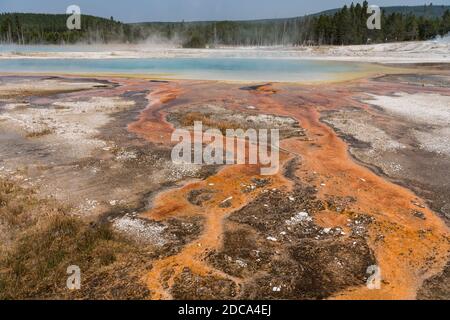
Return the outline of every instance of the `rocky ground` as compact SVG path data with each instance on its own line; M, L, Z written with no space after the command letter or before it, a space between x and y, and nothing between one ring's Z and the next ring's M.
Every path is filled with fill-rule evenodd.
M450 188L450 178L447 173L450 160L450 137L448 128L450 124L450 96L447 89L450 85L450 76L430 76L414 77L401 75L380 77L375 80L380 82L397 81L429 88L435 88L438 92L416 92L412 91L400 92L385 92L385 94L370 94L360 102L368 105L367 109L355 108L349 108L323 114L322 120L334 128L350 145L350 151L358 160L371 167L376 171L389 177L393 180L406 185L428 200L428 204L444 218L448 224L450 217Z
M51 298L66 297L181 299L299 299L354 298L377 299L450 298L448 283L448 264L450 245L448 226L450 198L448 170L450 166L449 139L450 78L446 69L415 74L398 74L331 85L327 87L286 84L265 84L250 86L201 81L180 81L164 82L141 79L5 76L0 78L0 180L0 226L3 252L10 258L1 261L0 284L11 297ZM174 128L191 129L194 121L202 121L206 128L280 128L282 170L273 177L260 176L256 166L209 166L173 164L170 158L171 146L170 135ZM11 288L14 279L26 279L29 275L17 272L10 263L32 245L23 239L30 234L41 240L56 224L68 238L78 239L72 249L84 253L73 261L63 247L53 245L66 236L46 239L52 254L64 257L35 280L37 290ZM84 266L86 261L99 261L87 270L88 282L80 293L66 293L64 267L78 262ZM367 290L368 268L375 265L381 267L383 278L381 290ZM75 220L42 222L42 227L34 228L35 222L60 215ZM82 250L76 244L92 238L95 245ZM32 265L37 257L28 257L23 266ZM16 206L17 197L25 200L26 206ZM118 290L125 282L127 290Z

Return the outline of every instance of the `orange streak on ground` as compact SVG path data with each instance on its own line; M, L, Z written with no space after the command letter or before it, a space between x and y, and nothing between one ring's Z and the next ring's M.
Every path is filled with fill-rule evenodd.
M185 267L189 267L193 273L201 276L214 275L218 277L231 279L238 285L241 281L207 265L203 260L204 256L212 250L219 249L222 240L223 228L223 220L226 216L244 206L258 195L258 191L248 194L242 192L243 184L247 185L251 184L251 179L259 176L260 168L256 166L244 165L234 165L225 167L215 175L210 177L204 181L187 183L184 187L159 194L154 201L153 207L150 211L143 214L144 217L159 221L175 217L201 216L205 219L203 232L198 240L188 244L176 255L154 261L151 272L144 278L152 294L152 299L171 299L170 288L174 283L174 279L182 272ZM186 91L174 85L163 85L149 95L150 104L142 113L138 121L129 125L129 130L138 134L148 140L155 143L168 143L173 129L172 125L165 120L164 104L173 100ZM193 205L186 199L190 191L204 188L216 190L212 198L201 207ZM292 185L281 175L271 176L271 183L270 188L288 188ZM228 208L219 208L220 203L232 196L232 206Z
M185 267L189 267L195 274L203 276L210 275L231 279L238 285L241 281L211 267L203 261L204 256L212 250L217 250L222 242L223 226L223 220L231 213L241 208L257 196L259 192L248 194L242 192L243 184L247 185L251 184L251 179L260 175L258 166L236 165L226 167L215 175L202 182L190 183L180 189L169 191L158 196L155 200L153 209L142 216L156 220L163 220L171 217L190 216L204 216L204 231L199 239L183 248L179 254L154 262L152 270L146 277L147 284L152 293L152 299L170 299L170 294L161 283L161 276L170 269L171 273L168 283L169 287L173 284L174 278L182 272ZM212 198L201 207L193 205L187 201L188 193L192 190L206 188L217 191ZM289 188L290 183L279 175L271 177L272 181L270 188ZM231 208L220 208L219 204L229 197L233 197Z
M328 127L319 121L319 108L332 109L350 103L361 108L359 103L352 100L352 90L344 86L323 93L319 87L303 87L303 107L292 106L282 98L290 95L290 91L276 94L277 90L251 93L250 97L258 108L259 112L293 117L298 120L312 141L303 141L292 139L283 141L282 147L293 153L302 154L302 166L296 173L299 178L304 178L312 172L317 172L317 176L326 183L322 187L318 179L319 197L323 198L327 195L356 197L351 210L372 216L376 221L369 227L368 243L375 255L382 272L383 282L381 290L368 290L365 286L349 289L336 295L335 299L414 299L418 288L424 279L441 271L445 265L450 252L449 231L443 222L429 209L422 210L426 216L426 221L415 219L410 212L415 209L412 201L418 197L408 190L383 179L366 168L356 164L348 154L348 146ZM173 271L166 282L170 288L176 275L188 266L195 273L201 275L214 274L221 277L231 278L205 264L203 258L207 251L218 248L221 242L224 218L250 201L256 194L247 195L240 192L241 183L248 183L258 172L247 166L229 166L205 181L190 183L179 189L160 194L156 199L154 208L143 216L158 220L176 216L191 216L200 215L205 217L204 231L199 240L189 244L177 255L156 261L145 280L153 293L152 299L169 299L170 295L160 278L169 270ZM163 103L174 98L183 91L177 86L150 94L151 98L158 97L145 111L138 122L130 125L130 130L141 134L149 140L155 142L165 142L170 141L171 125L166 122L161 107ZM190 190L202 188L214 182L214 189L219 191L215 197L203 207L196 207L187 202L186 197ZM318 223L340 224L345 229L344 221L325 211L319 214ZM273 177L273 187L289 187L290 183L278 175ZM232 208L218 209L218 204L229 196L234 196ZM377 241L379 235L385 236L383 241ZM387 90L378 85L380 91ZM238 283L240 279L231 279Z
M166 121L166 114L163 110L165 104L177 98L183 91L182 89L171 84L164 84L148 95L148 99L150 102L148 106L141 114L138 121L132 123L128 126L128 130L137 134L154 143L166 143L171 140L171 135L174 127Z
M354 196L357 200L353 207L355 211L365 213L374 217L379 227L370 227L369 244L374 251L381 270L384 283L381 290L369 290L365 287L351 289L338 295L337 298L358 299L411 299L415 298L416 291L424 279L440 271L445 266L449 253L448 230L444 223L430 210L423 210L427 217L427 221L420 221L412 216L411 211L415 209L412 202L416 197L413 193L399 186L393 184L377 176L369 170L354 163L348 155L347 146L329 129L318 122L318 114L314 111L310 111L316 115L313 124L304 120L303 125L308 124L310 132L320 132L326 134L316 140L322 148L309 150L308 146L292 146L305 156L305 167L312 171L316 171L321 177L327 177L326 186L321 188L320 195L330 194L341 196ZM425 239L421 238L420 233L424 228L431 231ZM385 238L382 243L376 241L378 234L382 234ZM434 256L434 264L428 265Z
M442 220L437 217L430 209L424 209L426 221L419 220L410 213L417 208L411 203L418 197L408 190L383 179L364 167L357 164L349 156L348 147L331 129L319 121L320 113L313 107L289 109L292 116L298 119L310 137L314 137L313 143L294 140L285 141L283 147L288 150L299 153L303 156L302 168L296 172L298 177L305 177L305 172L315 172L326 182L324 187L318 181L319 197L325 198L326 194L337 196L354 196L357 200L352 209L356 212L365 213L375 218L376 222L370 229L368 241L376 256L377 262L382 272L383 284L381 290L370 290L365 287L353 288L336 295L336 299L414 299L418 288L425 279L441 271L445 265L450 254L449 230ZM267 112L286 114L286 108L282 104L265 101L268 106ZM377 241L379 233L385 237L383 242ZM421 230L428 230L426 236L421 235Z

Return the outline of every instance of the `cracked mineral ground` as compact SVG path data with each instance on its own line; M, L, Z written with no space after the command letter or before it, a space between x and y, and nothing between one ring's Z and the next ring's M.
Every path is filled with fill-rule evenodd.
M202 299L450 299L449 263L450 259L450 69L444 68L378 75L355 80L320 84L272 83L250 84L184 80L156 81L144 78L47 76L0 76L0 294L1 298ZM198 165L174 164L171 160L171 134L176 128L191 130L195 121L202 121L205 128L270 128L280 130L280 171L273 176L261 176L257 165ZM65 288L66 268L78 264L86 277L82 290L72 293ZM375 291L365 285L371 275L367 270L375 264L381 272L381 287Z

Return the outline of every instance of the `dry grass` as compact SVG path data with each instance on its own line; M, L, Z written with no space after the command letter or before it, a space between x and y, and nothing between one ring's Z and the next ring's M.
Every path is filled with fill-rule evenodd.
M180 124L186 127L193 126L196 121L202 122L203 125L212 128L220 130L222 134L226 134L226 129L238 129L243 128L241 124L220 120L213 119L211 115L205 114L198 112L191 112L183 115L180 120Z
M0 181L0 224L7 226L9 233L9 241L0 248L0 299L143 299L148 297L149 293L146 287L139 279L139 275L144 273L152 253L143 251L135 244L119 236L107 225L94 225L64 214L66 209L51 201L37 199L33 192L20 188L9 182ZM82 286L80 291L71 291L66 288L67 268L70 264L80 266Z
M52 134L54 132L50 129L47 128L39 131L37 131L31 132L26 135L27 138L36 138L41 137Z

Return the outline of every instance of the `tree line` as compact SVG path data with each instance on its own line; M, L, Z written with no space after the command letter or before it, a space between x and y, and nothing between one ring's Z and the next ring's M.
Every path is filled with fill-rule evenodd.
M0 42L4 43L27 44L72 44L80 42L95 43L125 42L133 38L133 30L132 26L115 21L113 18L107 19L86 15L82 15L82 30L68 30L66 24L69 15L17 13L0 13Z
M366 0L361 4L353 4L349 7L345 6L333 15L321 15L314 19L314 29L313 41L317 44L343 45L356 44L364 44L370 42L380 43L385 42L422 40L432 39L439 35L443 36L450 32L450 10L446 9L443 13L441 17L428 17L424 14L419 16L413 12L406 13L394 12L388 14L382 9L381 16L381 30L369 30L366 25L368 14L367 15L368 4ZM432 4L423 8L425 13L427 10L432 11Z
M175 22L162 22L127 24L118 21L85 15L82 15L82 29L70 31L66 27L67 15L8 13L0 14L0 42L22 44L71 44L80 42L87 43L138 43L150 38L176 42L185 47L197 48L212 47L221 45L238 46L308 45L343 45L431 39L439 35L443 36L450 32L450 7L428 5L415 7L386 8L381 15L381 30L369 30L366 25L369 16L367 12L368 2L359 3L315 15L294 18L247 21Z

